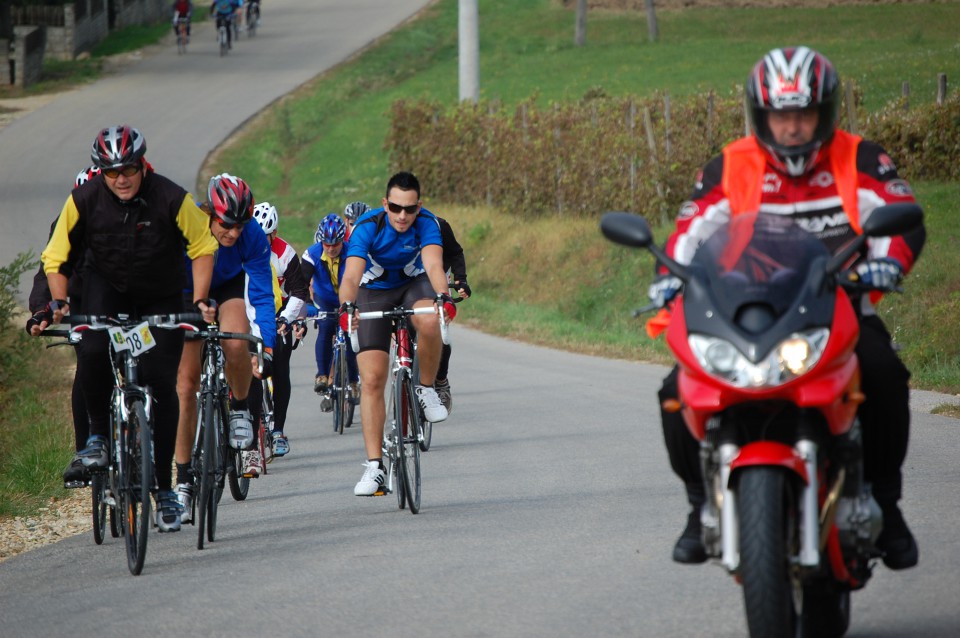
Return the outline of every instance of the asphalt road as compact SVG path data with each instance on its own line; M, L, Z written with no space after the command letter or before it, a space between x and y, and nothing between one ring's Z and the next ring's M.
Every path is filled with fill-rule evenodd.
M398 510L395 497L357 498L351 493L364 457L358 428L337 436L312 391L313 359L310 346L295 352L293 400L287 427L293 452L272 464L242 504L223 496L216 542L197 552L195 528L150 536L143 575L130 576L121 543L111 538L98 548L87 533L0 563L0 636L50 636L150 634L439 637L452 636L742 636L745 631L739 587L717 566L675 566L668 555L687 515L680 486L670 473L662 443L654 395L664 368L569 354L498 339L455 326L451 376L455 404L451 419L435 428L433 449L423 456L423 501L420 515ZM391 1L392 18L373 1L278 0L264 7L264 27L254 43L241 41L227 60L216 59L211 36L195 32L189 72L171 49L18 121L0 133L0 237L7 252L14 232L28 245L40 245L78 167L84 166L90 132L105 121L130 121L145 130L153 163L190 185L206 152L256 109L247 102L256 93L260 106L337 60L424 3ZM960 635L960 556L955 543L960 497L956 420L916 412L907 469L905 511L921 546L921 566L900 574L880 567L866 589L854 595L851 636L944 638ZM341 42L339 50L322 53L297 78L290 67L305 63L306 50ZM10 142L44 141L26 163ZM271 98L258 89L276 79ZM198 102L171 94L183 88ZM233 90L226 102L210 96ZM361 36L347 22L369 29ZM170 87L151 96L156 83ZM383 18L379 30L366 22Z

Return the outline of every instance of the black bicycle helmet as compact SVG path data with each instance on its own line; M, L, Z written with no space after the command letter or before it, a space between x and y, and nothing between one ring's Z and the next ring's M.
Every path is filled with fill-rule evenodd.
M137 129L126 125L120 125L102 129L93 142L91 152L91 158L95 166L102 170L107 169L113 169L137 164L144 156L146 149L145 139Z
M254 202L253 194L246 183L242 179L235 176L224 173L211 178L208 185L207 203L210 213L222 222L229 224L245 224L253 218Z
M804 175L815 164L820 148L832 138L837 126L839 103L839 79L834 67L826 57L810 48L800 46L770 50L754 67L745 87L746 99L753 133L777 168L792 176ZM811 107L818 108L819 121L812 141L799 146L786 146L775 143L767 122L767 113L771 111L786 111L807 109Z

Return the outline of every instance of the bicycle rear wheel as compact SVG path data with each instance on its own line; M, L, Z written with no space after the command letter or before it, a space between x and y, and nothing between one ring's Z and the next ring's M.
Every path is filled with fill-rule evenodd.
M429 451L432 440L432 422L422 419L418 419L420 426L418 434L419 449L424 452ZM412 376L414 384L419 383L420 373L419 357L415 353L412 368Z
M152 434L142 401L138 399L132 402L128 421L121 429L121 454L124 467L121 476L120 491L123 495L123 527L129 571L134 575L140 575L144 564L147 544L147 535L151 522L151 510L150 491L152 483Z
M406 501L412 514L416 514L420 511L421 489L420 448L418 437L420 417L412 380L407 370L401 369L396 378L395 395L397 426L397 453L399 469L398 473Z
M101 472L95 472L92 476L91 484L92 506L93 530L94 538L96 545L101 545L104 540L106 531L107 505L104 499L105 473Z

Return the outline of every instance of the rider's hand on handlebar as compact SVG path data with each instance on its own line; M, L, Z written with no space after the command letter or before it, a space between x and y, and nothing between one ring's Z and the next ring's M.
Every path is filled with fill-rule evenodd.
M350 332L349 328L352 327L355 331L357 327L356 308L355 303L349 302L344 302L339 309L339 324L342 330L346 333ZM349 320L352 316L352 321Z
M204 321L209 324L215 323L217 319L217 303L214 299L206 298L204 299L198 299L194 301L194 305L202 316Z
M903 278L903 269L899 262L892 258L887 257L867 260L856 267L856 272L860 279L860 283L877 290L887 292L897 291Z
M251 355L251 361L254 377L261 379L265 379L272 376L273 372L273 362L272 349L267 347L263 348L263 357L262 366L258 366L258 360L256 355ZM258 372L258 367L262 367L262 372Z
M648 289L648 297L655 306L659 307L663 307L675 297L683 289L683 281L673 275L658 275L650 285Z
M25 328L28 334L35 337L40 335L42 331L52 323L53 319L53 313L49 310L49 303L45 308L36 312L27 320Z
M292 332L295 340L302 340L306 336L307 332L307 325L305 319L297 319L291 323Z
M467 281L466 277L455 280L452 287L457 290L457 292L461 297L465 299L470 297L472 293L471 289Z
M441 293L436 295L435 302L438 312L441 305L442 304L444 315L448 323L455 318L457 312L455 304L449 294Z

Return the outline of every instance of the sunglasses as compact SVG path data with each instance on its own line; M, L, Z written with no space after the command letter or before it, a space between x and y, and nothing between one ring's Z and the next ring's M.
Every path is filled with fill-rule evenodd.
M232 223L224 220L218 217L214 218L218 224L225 230L231 230L242 226L247 222L236 223Z
M403 212L411 215L417 213L420 207L419 203L404 206L399 204L394 203L387 200L387 207L390 212L396 214Z
M141 165L129 165L118 168L103 169L102 172L105 176L111 179L117 179L121 174L126 177L131 177L138 173L141 169Z

